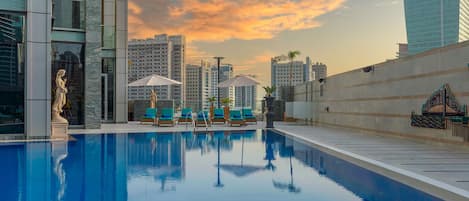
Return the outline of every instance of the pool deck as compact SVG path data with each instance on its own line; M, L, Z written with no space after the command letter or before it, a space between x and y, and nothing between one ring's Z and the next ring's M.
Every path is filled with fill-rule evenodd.
M345 130L330 128L314 127L292 123L275 122L276 130L304 141L325 152L376 172L446 200L469 200L469 147L457 146L450 144L437 144L429 142L390 136L366 134ZM192 126L178 125L174 127L157 127L150 125L143 125L136 122L131 122L127 124L103 124L101 129L71 129L69 133L78 134L112 133L155 132L194 131ZM221 130L252 130L264 128L265 122L260 122L256 125L250 125L242 127L229 127L225 125L215 125L207 128L208 131ZM206 127L198 127L195 131L206 131Z
M463 147L450 144L437 144L421 141L403 138L359 133L345 130L329 128L314 127L291 124L276 124L276 130L308 142L321 150L359 165L394 179L398 181L415 187L421 190L442 198L446 200L469 200L469 147Z

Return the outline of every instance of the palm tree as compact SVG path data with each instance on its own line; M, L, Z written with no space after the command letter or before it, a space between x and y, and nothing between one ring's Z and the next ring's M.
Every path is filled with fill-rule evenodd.
M293 74L292 75L293 63L294 59L301 54L301 52L297 50L293 51L289 51L287 56L290 61L289 76L289 84L290 88L292 86Z
M212 97L208 98L208 100L210 104L210 117L213 117L214 113L214 102L216 101L216 97Z
M265 90L267 98L268 96L269 98L272 94L273 93L275 92L276 88L275 86L270 86L272 87L266 86L264 86L263 89Z
M213 107L215 100L216 102L216 97L211 97L209 98L208 99L208 100L210 104L211 107Z

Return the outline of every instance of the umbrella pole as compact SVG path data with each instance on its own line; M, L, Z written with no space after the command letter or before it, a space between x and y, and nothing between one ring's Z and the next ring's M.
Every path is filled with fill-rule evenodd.
M241 152L242 150L241 157L241 167L243 167L243 163L244 153L244 137L242 137L242 148Z

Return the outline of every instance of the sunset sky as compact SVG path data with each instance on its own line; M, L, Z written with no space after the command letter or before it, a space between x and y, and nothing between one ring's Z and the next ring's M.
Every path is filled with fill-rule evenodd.
M213 56L226 56L224 63L230 63L234 65L235 74L255 74L262 85L270 85L270 58L283 54L290 50L299 50L302 54L298 59L304 60L305 56L310 56L314 62L321 62L328 65L328 74L331 75L394 58L398 42L406 42L405 26L403 4L403 0L129 0L129 39L148 38L161 33L186 35L187 40L187 62L197 64L201 58L214 63Z

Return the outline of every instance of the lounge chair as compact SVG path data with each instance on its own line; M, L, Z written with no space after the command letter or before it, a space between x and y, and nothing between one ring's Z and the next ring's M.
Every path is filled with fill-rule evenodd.
M188 123L188 122L192 123L193 120L192 115L192 109L190 108L183 108L181 112L181 116L178 120L178 123L182 123L184 122Z
M244 118L243 118L240 110L231 110L230 113L230 117L229 122L230 126L236 125L241 126L245 125L245 123Z
M208 111L200 111L197 115L197 117L195 121L195 125L196 127L201 126L211 126L211 122L209 116Z
M143 123L147 122L148 124L148 122L153 123L155 123L156 118L157 110L156 108L146 108L145 114L144 115L141 119L140 122Z
M158 119L158 126L165 125L169 125L174 126L174 112L172 108L163 108L161 112L161 114L159 118Z
M244 119L246 123L248 122L252 122L257 124L257 120L255 116L253 114L251 109L242 109L242 114Z
M214 116L212 118L212 122L215 123L223 123L223 125L226 121L225 122L224 112L223 108L215 108L214 111Z

